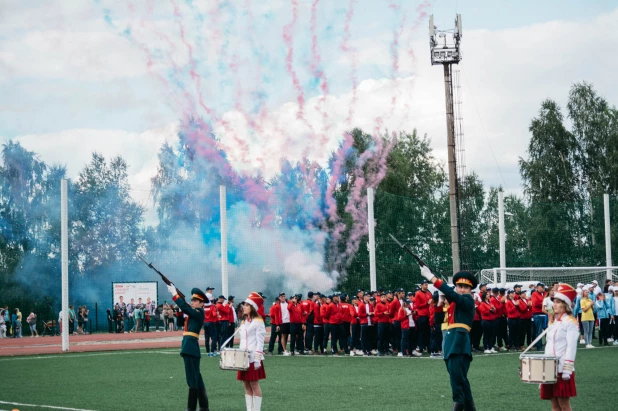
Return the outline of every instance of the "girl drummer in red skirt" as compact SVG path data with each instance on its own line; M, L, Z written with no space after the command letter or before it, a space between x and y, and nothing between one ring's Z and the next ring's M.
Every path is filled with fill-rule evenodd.
M263 318L259 316L258 312L263 305L264 299L257 293L253 291L245 301L243 312L243 320L239 328L238 332L240 336L240 344L239 349L249 351L249 361L250 365L248 371L238 371L237 380L243 381L245 390L245 395L247 411L260 411L262 400L262 392L258 381L266 378L266 376L262 362L265 337L266 335L265 326Z
M570 285L561 283L557 287L554 297L554 316L549 325L547 335L547 342L544 354L557 357L559 361L557 382L553 384L540 384L540 399L551 400L552 410L571 411L570 397L576 397L576 392L574 363L579 335L579 327L577 319L573 315L572 310L574 302L577 296L576 290Z

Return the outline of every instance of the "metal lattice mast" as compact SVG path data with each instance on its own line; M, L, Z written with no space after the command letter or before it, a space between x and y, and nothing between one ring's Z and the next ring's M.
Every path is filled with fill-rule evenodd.
M449 195L451 230L453 274L460 270L460 239L458 197L457 158L455 139L455 120L453 98L452 64L458 64L461 59L460 44L462 34L461 15L457 14L454 29L440 31L434 26L433 15L430 16L429 28L430 40L430 55L432 65L443 65L444 73L447 133L449 188Z

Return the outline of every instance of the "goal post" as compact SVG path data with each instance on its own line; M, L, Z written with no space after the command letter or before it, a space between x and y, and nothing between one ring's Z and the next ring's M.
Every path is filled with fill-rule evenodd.
M605 280L609 278L608 273L611 273L612 282L618 281L618 267L613 266L611 267L527 267L505 268L498 267L494 268L481 270L478 274L479 283L490 283L503 285L518 283L541 282L547 285L557 282L567 283L575 287L579 283L587 284L596 279L601 287L605 284Z

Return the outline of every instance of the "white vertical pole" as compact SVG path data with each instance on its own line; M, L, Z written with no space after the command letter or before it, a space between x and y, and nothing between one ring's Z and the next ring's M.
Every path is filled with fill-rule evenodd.
M502 190L499 190L498 194L499 222L499 244L500 264L500 268L506 268L505 242L505 228L504 217L505 219L504 210L504 194ZM506 271L501 269L501 284L506 284Z
M222 294L227 297L229 295L228 290L228 263L227 240L227 232L226 209L226 188L224 185L220 185L220 217L221 239L221 247L222 281Z
M610 214L609 194L604 194L604 211L605 233L605 237L606 259L606 267L611 267L612 265L611 242ZM609 268L607 270L606 278L612 280L612 270Z
M377 288L376 270L375 243L375 231L374 208L374 192L373 188L367 188L368 214L368 223L369 245L370 273L370 286L371 290L376 290Z
M494 267L493 272L493 282L494 284L498 284L497 275L497 271Z
M68 204L67 183L67 179L62 179L61 182L61 278L62 300L62 351L65 352L69 351L69 310L68 255Z

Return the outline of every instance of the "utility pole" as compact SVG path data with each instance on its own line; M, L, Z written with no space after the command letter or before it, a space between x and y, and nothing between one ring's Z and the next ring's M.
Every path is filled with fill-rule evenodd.
M430 40L430 53L432 65L443 65L444 75L446 111L447 133L449 188L449 195L451 231L453 273L460 271L460 244L458 202L458 187L455 140L455 128L453 96L452 64L458 64L461 59L460 44L462 33L462 24L461 15L457 13L455 21L455 28L451 30L439 30L434 26L433 15L430 16L429 28ZM452 41L447 40L452 37Z

